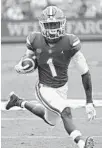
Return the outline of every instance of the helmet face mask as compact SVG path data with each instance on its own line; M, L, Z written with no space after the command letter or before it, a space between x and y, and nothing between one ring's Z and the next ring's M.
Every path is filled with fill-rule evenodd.
M65 34L65 27L66 19L62 11L58 8L54 6L50 6L48 7L44 10L42 14L41 19L39 19L39 24L41 29L42 35L46 38L51 40L59 38ZM49 15L50 10L52 13L52 15Z

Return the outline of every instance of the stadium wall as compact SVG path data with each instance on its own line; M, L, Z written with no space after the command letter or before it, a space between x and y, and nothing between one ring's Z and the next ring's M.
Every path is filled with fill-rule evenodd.
M1 23L1 43L18 43L16 42L21 43L25 42L26 36L32 31L39 31L39 27L38 22L37 20L32 20L26 21L28 20L18 21L2 20ZM94 18L90 18L86 19L67 19L67 22L66 27L67 33L73 33L77 35L81 40L86 41L102 41L102 19Z

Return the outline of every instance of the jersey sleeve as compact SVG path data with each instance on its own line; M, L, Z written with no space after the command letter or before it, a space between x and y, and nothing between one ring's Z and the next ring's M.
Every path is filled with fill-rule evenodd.
M80 40L77 36L72 34L70 38L71 52L71 56L74 56L76 52L77 53L81 48L81 45Z
M83 54L79 51L72 57L72 60L77 69L80 73L82 75L86 73L87 71L88 73L89 68L86 60Z
M31 33L27 36L26 41L26 45L28 49L34 51L35 50L34 46L34 42L36 34L35 33Z

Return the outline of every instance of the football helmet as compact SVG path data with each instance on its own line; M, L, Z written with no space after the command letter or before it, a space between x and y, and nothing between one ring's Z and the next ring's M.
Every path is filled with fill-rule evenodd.
M63 11L55 6L48 6L47 8L43 10L41 16L39 18L39 23L41 30L42 34L45 38L50 40L57 39L64 35L65 33L65 29L66 17L64 15Z

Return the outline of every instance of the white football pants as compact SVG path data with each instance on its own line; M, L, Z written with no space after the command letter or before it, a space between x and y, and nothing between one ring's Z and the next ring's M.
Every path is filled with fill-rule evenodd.
M61 120L60 115L60 114L64 109L64 108L68 107L72 107L70 103L68 103L68 96L67 98L68 92L68 83L67 83L63 86L59 88L53 88L46 86L42 84L38 84L37 82L35 94L37 99L38 100L45 106L46 112L46 119L53 123L54 124L55 124Z

